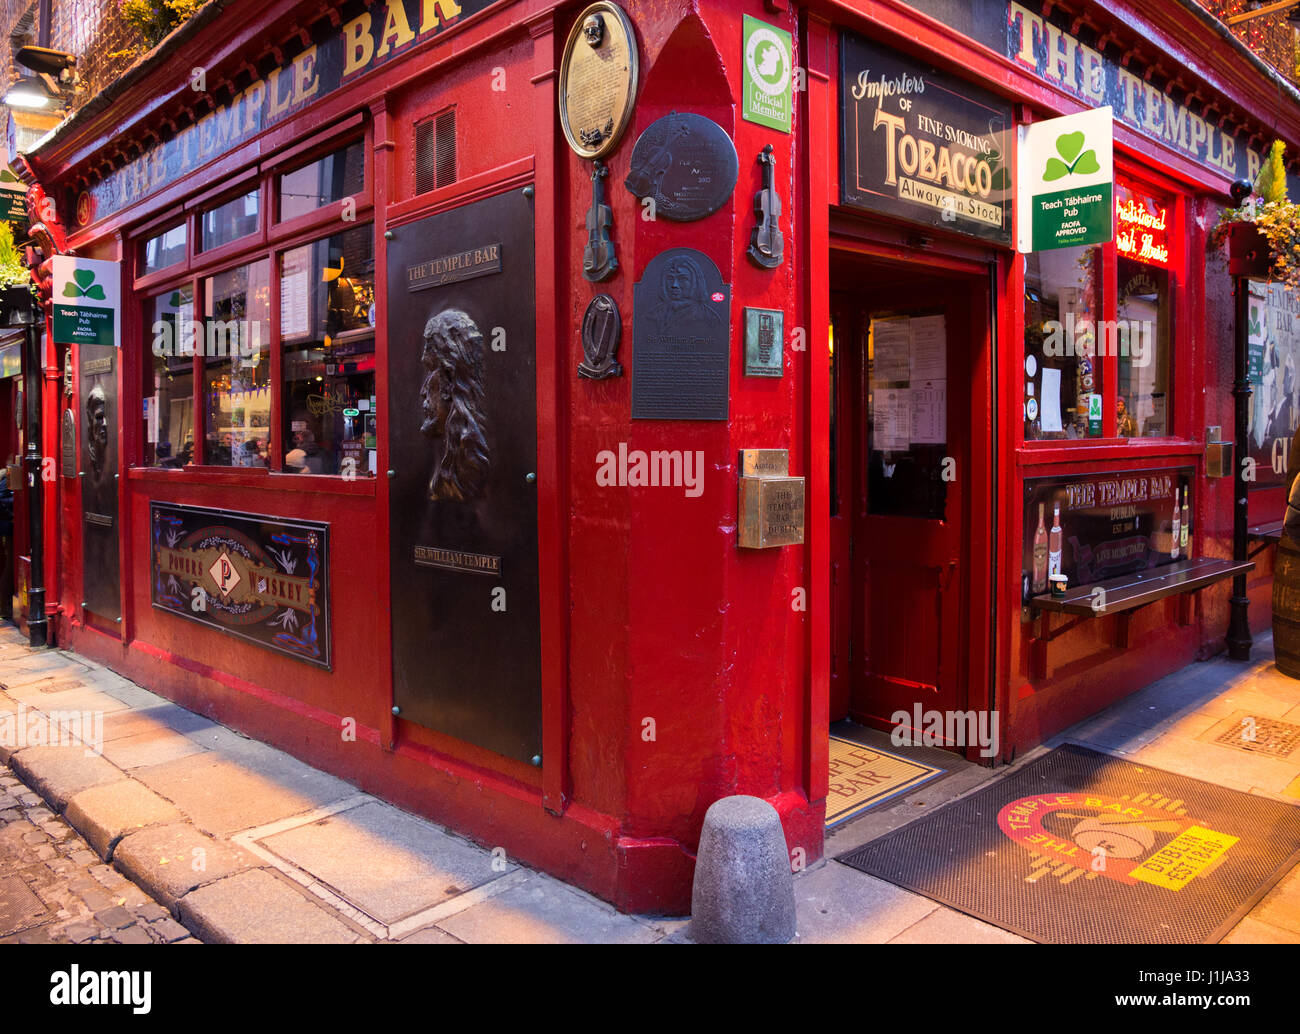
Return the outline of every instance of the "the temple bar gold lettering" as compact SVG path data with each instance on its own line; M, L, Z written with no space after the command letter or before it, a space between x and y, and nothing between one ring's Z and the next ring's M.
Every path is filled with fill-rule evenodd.
M412 291L435 287L501 271L501 243L495 243L432 259L407 268L408 289Z

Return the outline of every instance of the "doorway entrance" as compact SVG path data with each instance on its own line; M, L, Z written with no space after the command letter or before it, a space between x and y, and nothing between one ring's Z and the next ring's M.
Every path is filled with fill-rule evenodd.
M991 440L989 278L983 274L835 251L831 254L832 369L831 454L832 654L829 718L887 732L899 726L916 743L933 721L926 716L987 707L987 676L976 660L987 656L987 586L992 559L986 534ZM971 746L945 738L938 745L968 753Z

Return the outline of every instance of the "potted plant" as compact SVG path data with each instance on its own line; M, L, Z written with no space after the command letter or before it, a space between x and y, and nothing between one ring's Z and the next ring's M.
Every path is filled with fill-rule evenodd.
M1226 210L1210 237L1211 244L1227 251L1230 275L1279 281L1293 287L1300 287L1300 205L1289 201L1284 163L1285 146L1280 140L1274 142L1254 184L1251 193L1238 208Z
M21 254L15 244L11 226L6 222L0 221L0 325L7 326L25 325L34 321L37 296L30 272Z

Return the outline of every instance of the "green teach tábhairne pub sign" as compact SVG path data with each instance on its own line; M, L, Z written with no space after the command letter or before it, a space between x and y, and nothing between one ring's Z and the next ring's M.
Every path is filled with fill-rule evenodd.
M0 160L0 221L8 222L15 229L15 239L25 235L27 224L26 189L19 178Z
M1019 127L1017 246L1022 253L1105 243L1114 237L1113 162L1113 114L1109 106Z
M120 266L117 262L92 260L70 256L56 256L53 260L53 337L58 344L88 344L120 346Z

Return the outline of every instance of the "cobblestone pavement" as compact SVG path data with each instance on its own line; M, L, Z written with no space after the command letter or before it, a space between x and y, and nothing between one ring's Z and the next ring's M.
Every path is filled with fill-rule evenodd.
M128 879L103 862L82 837L21 782L7 765L0 764L0 943L110 943L133 944L164 943L201 943L166 910Z

